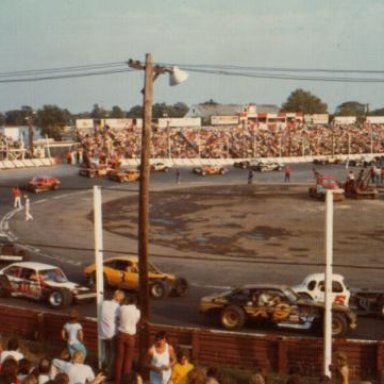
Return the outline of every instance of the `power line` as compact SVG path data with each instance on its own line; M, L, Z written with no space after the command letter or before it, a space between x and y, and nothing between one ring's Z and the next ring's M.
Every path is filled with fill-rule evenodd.
M291 80L302 81L336 82L353 83L380 83L384 82L384 78L357 77L337 76L319 76L314 74L318 73L331 74L344 74L377 75L384 74L383 70L365 70L310 68L263 67L228 65L186 64L179 64L180 67L191 72L213 75L243 77L257 79ZM113 62L79 66L60 67L9 72L0 73L0 83L10 83L31 82L77 78L108 75L132 71L125 62ZM168 64L168 66L174 66L174 64Z

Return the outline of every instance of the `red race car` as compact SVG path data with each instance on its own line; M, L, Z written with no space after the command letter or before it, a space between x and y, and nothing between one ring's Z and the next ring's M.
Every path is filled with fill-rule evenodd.
M36 193L43 191L50 190L57 190L61 182L57 178L50 176L35 176L25 185L23 189Z

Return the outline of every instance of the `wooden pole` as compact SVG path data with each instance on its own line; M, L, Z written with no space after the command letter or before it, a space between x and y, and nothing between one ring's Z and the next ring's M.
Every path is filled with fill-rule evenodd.
M152 114L154 70L153 69L153 60L151 54L146 54L145 71L145 78L143 108L143 123L141 153L140 181L139 204L139 217L138 240L139 270L139 302L141 311L142 325L142 329L140 335L140 359L143 363L146 352L149 347L149 295L148 272L148 256L149 234L149 178L150 174L149 169L151 130Z

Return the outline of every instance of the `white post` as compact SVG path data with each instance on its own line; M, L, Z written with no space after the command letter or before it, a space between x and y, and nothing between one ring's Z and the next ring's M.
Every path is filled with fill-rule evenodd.
M102 223L102 213L101 194L101 190L99 186L93 186L94 206L94 226L95 248L96 279L97 304L97 308L98 330L100 329L101 313L101 308L104 297L104 286L103 263L103 252ZM98 367L101 368L102 362L102 351L101 340L98 336Z
M326 191L326 212L325 233L326 247L325 280L325 297L324 330L324 362L323 371L324 375L330 375L329 367L332 360L332 277L333 273L332 269L333 259L333 193L329 190Z
M50 151L49 140L48 135L45 135L46 141L46 145L47 149L48 159L51 159L51 155Z

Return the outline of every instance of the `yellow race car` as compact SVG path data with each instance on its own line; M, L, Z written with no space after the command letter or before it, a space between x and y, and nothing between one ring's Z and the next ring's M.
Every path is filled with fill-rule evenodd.
M140 173L138 170L134 169L116 169L118 170L113 169L108 172L108 178L112 181L123 183L127 182L131 182L138 181L140 178Z
M105 259L103 263L104 285L110 287L133 291L138 291L139 287L139 272L138 257L134 255L129 255L125 256L118 256ZM155 299L162 299L168 295L181 296L186 294L188 287L188 283L186 279L181 277L176 277L175 275L164 273L151 263L148 263L148 275L150 295ZM89 286L94 286L96 282L96 269L95 262L85 268L84 272Z

